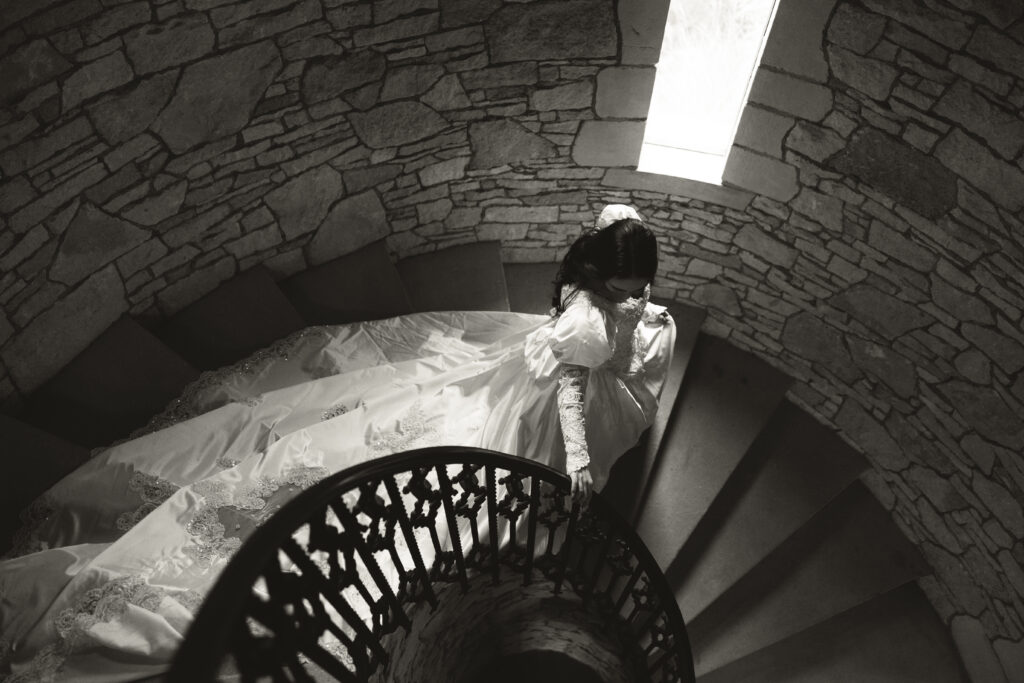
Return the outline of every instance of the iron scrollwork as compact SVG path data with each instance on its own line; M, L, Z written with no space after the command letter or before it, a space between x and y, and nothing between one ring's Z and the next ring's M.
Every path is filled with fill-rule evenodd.
M585 511L570 502L568 477L541 464L494 452L468 448L434 447L383 457L329 477L296 497L255 532L229 563L201 609L174 662L168 681L212 680L223 670L238 672L243 680L310 680L310 665L340 681L365 681L385 670L390 659L384 640L398 629L410 630L413 610L423 602L436 609L443 584L456 584L469 591L472 577L491 575L495 583L510 572L527 584L545 581L554 593L572 591L631 647L634 667L642 680L672 683L693 680L693 665L684 625L673 595L655 561L633 530L596 494Z

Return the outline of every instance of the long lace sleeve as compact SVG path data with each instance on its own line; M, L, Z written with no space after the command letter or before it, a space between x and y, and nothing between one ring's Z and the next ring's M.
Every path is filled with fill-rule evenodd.
M570 473L586 468L590 461L586 440L584 413L584 400L590 369L579 365L563 364L561 368L557 391L557 402L561 427L567 456L566 471Z

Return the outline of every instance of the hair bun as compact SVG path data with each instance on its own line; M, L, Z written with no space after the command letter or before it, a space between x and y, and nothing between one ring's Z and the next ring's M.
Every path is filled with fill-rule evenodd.
M625 219L632 219L642 221L641 217L633 207L622 204L609 204L604 207L596 221L596 227L600 229L605 227L617 221Z

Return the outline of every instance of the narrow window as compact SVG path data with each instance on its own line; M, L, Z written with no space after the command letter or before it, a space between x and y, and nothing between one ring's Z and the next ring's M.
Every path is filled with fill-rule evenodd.
M671 0L669 11L639 163L638 170L720 184L728 153L734 139L741 111L745 104L775 12L777 0Z

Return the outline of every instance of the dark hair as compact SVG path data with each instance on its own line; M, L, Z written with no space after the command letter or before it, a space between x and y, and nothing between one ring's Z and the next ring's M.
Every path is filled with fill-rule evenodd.
M554 281L554 292L552 303L557 313L561 313L568 302L560 299L563 285L574 284L583 289L596 289L606 280L617 277L626 278L636 277L653 279L658 267L658 250L657 241L652 231L639 220L628 218L616 221L601 229L593 229L583 233L570 247L563 260Z

